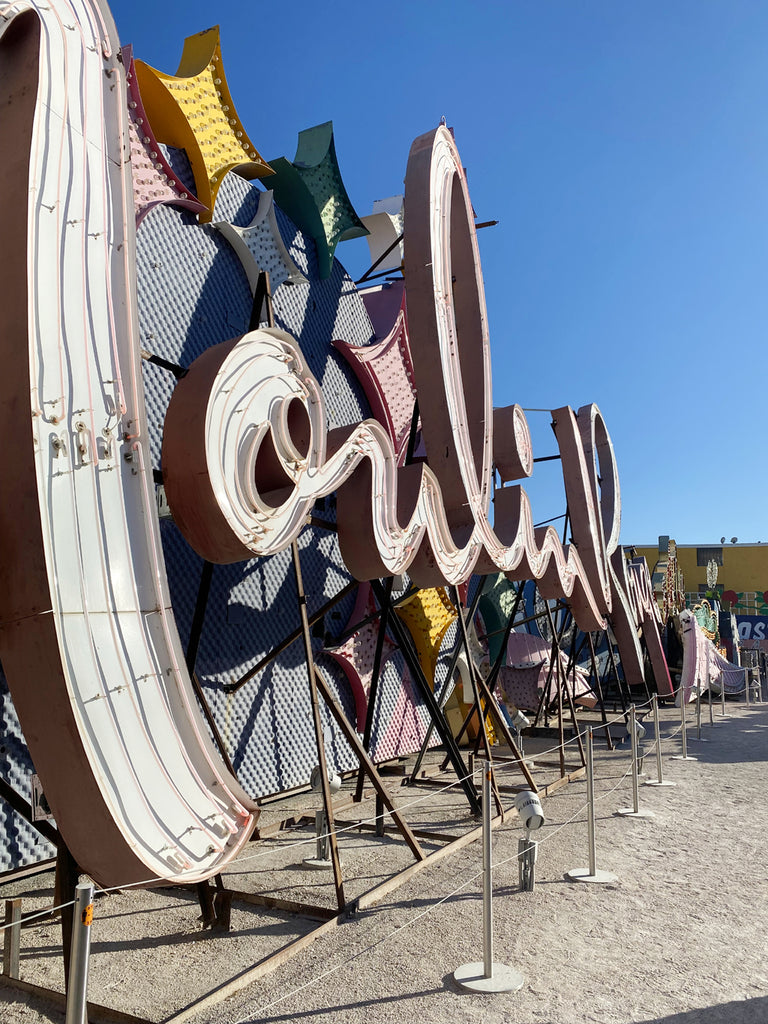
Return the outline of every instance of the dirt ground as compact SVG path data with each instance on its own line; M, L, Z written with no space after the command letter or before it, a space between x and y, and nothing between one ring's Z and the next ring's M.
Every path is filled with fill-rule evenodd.
M611 752L596 732L597 866L618 876L614 884L590 885L567 880L566 871L588 865L585 778L564 785L543 802L547 821L540 831L535 891L520 891L517 856L522 830L515 815L494 831L494 960L523 974L523 987L516 993L478 994L462 991L452 977L458 966L483 959L481 842L472 842L431 864L340 925L327 924L325 933L284 964L222 1001L199 1001L322 922L234 900L230 933L201 930L196 894L184 890L122 891L97 898L92 929L89 999L147 1021L188 1020L195 1024L234 1024L247 1021L352 1024L471 1022L530 1024L763 1024L768 1018L766 835L768 831L768 706L728 703L724 720L716 704L712 726L705 705L701 741L689 726L687 762L671 758L680 752L679 711L663 710L661 731L664 775L675 787L640 786L640 807L655 817L616 817L615 810L633 804L628 743ZM224 881L230 888L314 905L318 917L336 905L330 872L308 870L301 861L315 852L304 827L252 845ZM355 898L415 861L401 837L354 830L340 836L346 896ZM476 828L461 789L423 785L395 790L406 817L414 829L459 836ZM63 990L60 923L50 917L22 929L21 980L34 985ZM17 991L0 979L0 1022L63 1022L65 1010L38 996ZM22 896L24 912L52 906L54 876L50 872L0 887L0 899ZM310 794L264 809L262 824L316 806ZM557 778L540 738L527 744L525 752L551 764L535 772L539 785ZM646 737L645 778L657 778L651 726ZM499 782L520 783L520 776L508 769L499 773ZM444 840L422 840L427 853L442 849ZM360 818L360 809L341 808L339 818ZM568 763L577 763L573 743L568 748Z

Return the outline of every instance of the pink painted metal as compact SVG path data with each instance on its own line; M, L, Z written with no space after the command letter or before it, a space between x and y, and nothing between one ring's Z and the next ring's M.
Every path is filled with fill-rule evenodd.
M377 730L371 752L375 759L384 760L410 753L422 743L427 731L427 723L418 710L419 704L409 671L404 664L400 669L399 687L394 707L388 711L388 723L385 728ZM350 684L355 701L358 732L363 732L366 719L379 621L375 620L363 626L343 644L325 651L341 665ZM348 628L376 611L370 583L363 583L359 588L355 607L350 618ZM395 645L385 636L381 670L395 651Z
M649 580L643 584L639 567L630 580L623 550L619 544L621 505L618 471L612 444L598 407L592 405L581 408L576 415L568 406L553 412L553 426L559 446L572 536L601 612L609 617L618 645L625 677L630 686L642 687L645 679L644 660L637 630L642 626L659 695L670 695L673 690L660 639L658 610L653 598Z
M507 651L507 663L500 671L499 686L505 700L519 708L535 711L545 691L549 670L552 647L551 642L539 636L512 632L508 640ZM591 708L595 705L596 699L584 672L573 665L567 677L568 690L575 701ZM556 671L553 671L550 684L551 701L556 701L560 684ZM564 678L569 664L563 653L559 651L560 668Z
M657 688L659 696L672 696L674 689L661 641L660 628L662 621L659 606L654 596L652 583L645 558L637 558L625 563L627 589L635 622L642 632Z
M379 626L379 620L375 618L358 629L342 644L334 648L329 648L324 652L336 660L344 671L350 685L355 701L358 732L362 732L365 725ZM377 608L370 584L366 582L359 586L355 605L346 630L377 612ZM381 661L382 670L387 660L396 649L396 645L385 635Z
M124 45L121 50L126 72L128 96L129 128L131 148L131 164L137 227L150 210L161 204L173 204L187 209L194 213L203 213L207 208L187 188L180 180L168 162L154 134L142 101L134 65L131 45Z
M410 674L407 668L403 667L398 695L387 727L382 735L378 737L372 753L376 760L384 760L409 754L420 747L427 733L429 723L425 716L419 714L419 700ZM431 745L439 744L439 738L434 734Z
M373 415L387 430L397 455L398 465L402 465L406 457L416 395L409 344L404 291L400 282L387 290L378 289L362 294L372 322L381 323L392 308L392 299L399 295L400 303L393 325L389 327L385 337L364 347L351 345L343 341L335 340L333 346L345 356L359 380L369 402Z

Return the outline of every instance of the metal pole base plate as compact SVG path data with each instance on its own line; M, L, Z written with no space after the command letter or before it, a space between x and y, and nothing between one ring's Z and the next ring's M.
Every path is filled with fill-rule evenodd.
M670 758L673 760L678 760L697 761L698 758L689 755L683 756L685 755L674 755Z
M643 818L651 818L655 817L654 812L641 809L635 812L634 808L621 808L616 811L615 815L624 817Z
M303 867L318 870L332 870L333 866L332 860L323 858L312 857L303 859L302 863Z
M508 992L515 992L522 988L524 981L523 975L506 965L494 962L492 966L492 975L488 979L484 975L484 962L471 962L462 966L455 971L453 977L457 984L469 991L485 993Z
M587 866L583 868L577 868L566 872L566 876L569 880L590 883L598 883L603 884L612 883L618 881L618 876L610 872L603 870L597 869L592 874Z
M647 780L642 784L646 786L661 787L672 787L677 786L675 782L664 780L659 781L657 780Z

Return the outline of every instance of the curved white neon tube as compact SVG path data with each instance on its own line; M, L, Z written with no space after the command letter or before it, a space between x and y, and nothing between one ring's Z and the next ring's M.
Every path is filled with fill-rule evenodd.
M29 367L33 440L41 535L49 589L49 607L41 612L41 630L53 619L59 659L54 676L66 687L77 732L57 771L49 769L42 781L60 829L81 867L94 873L102 885L157 878L192 883L219 872L248 839L254 823L253 805L223 766L195 702L173 618L162 559L143 405L134 283L135 237L125 86L114 28L107 10L91 0L0 0L0 38L21 14L40 19L39 79L31 149L27 244ZM109 822L96 806L86 826L72 815L79 775L67 773L81 747L98 787ZM45 749L32 747L49 711L41 705L39 722L21 721L34 757L45 759ZM8 673L12 692L29 683ZM38 653L28 648L30 665Z

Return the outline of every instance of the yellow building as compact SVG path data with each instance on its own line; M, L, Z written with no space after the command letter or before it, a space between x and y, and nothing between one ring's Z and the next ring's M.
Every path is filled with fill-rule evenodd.
M736 600L729 609L739 615L768 615L768 606L765 595L768 590L768 544L729 542L724 540L716 544L676 544L677 565L682 574L687 607L693 607L710 589L707 580L707 566L713 560L717 566L716 588L722 595L735 594ZM645 557L653 578L657 562L666 560L670 541L669 536L660 536L657 545L649 546L640 545L632 546L637 555Z

